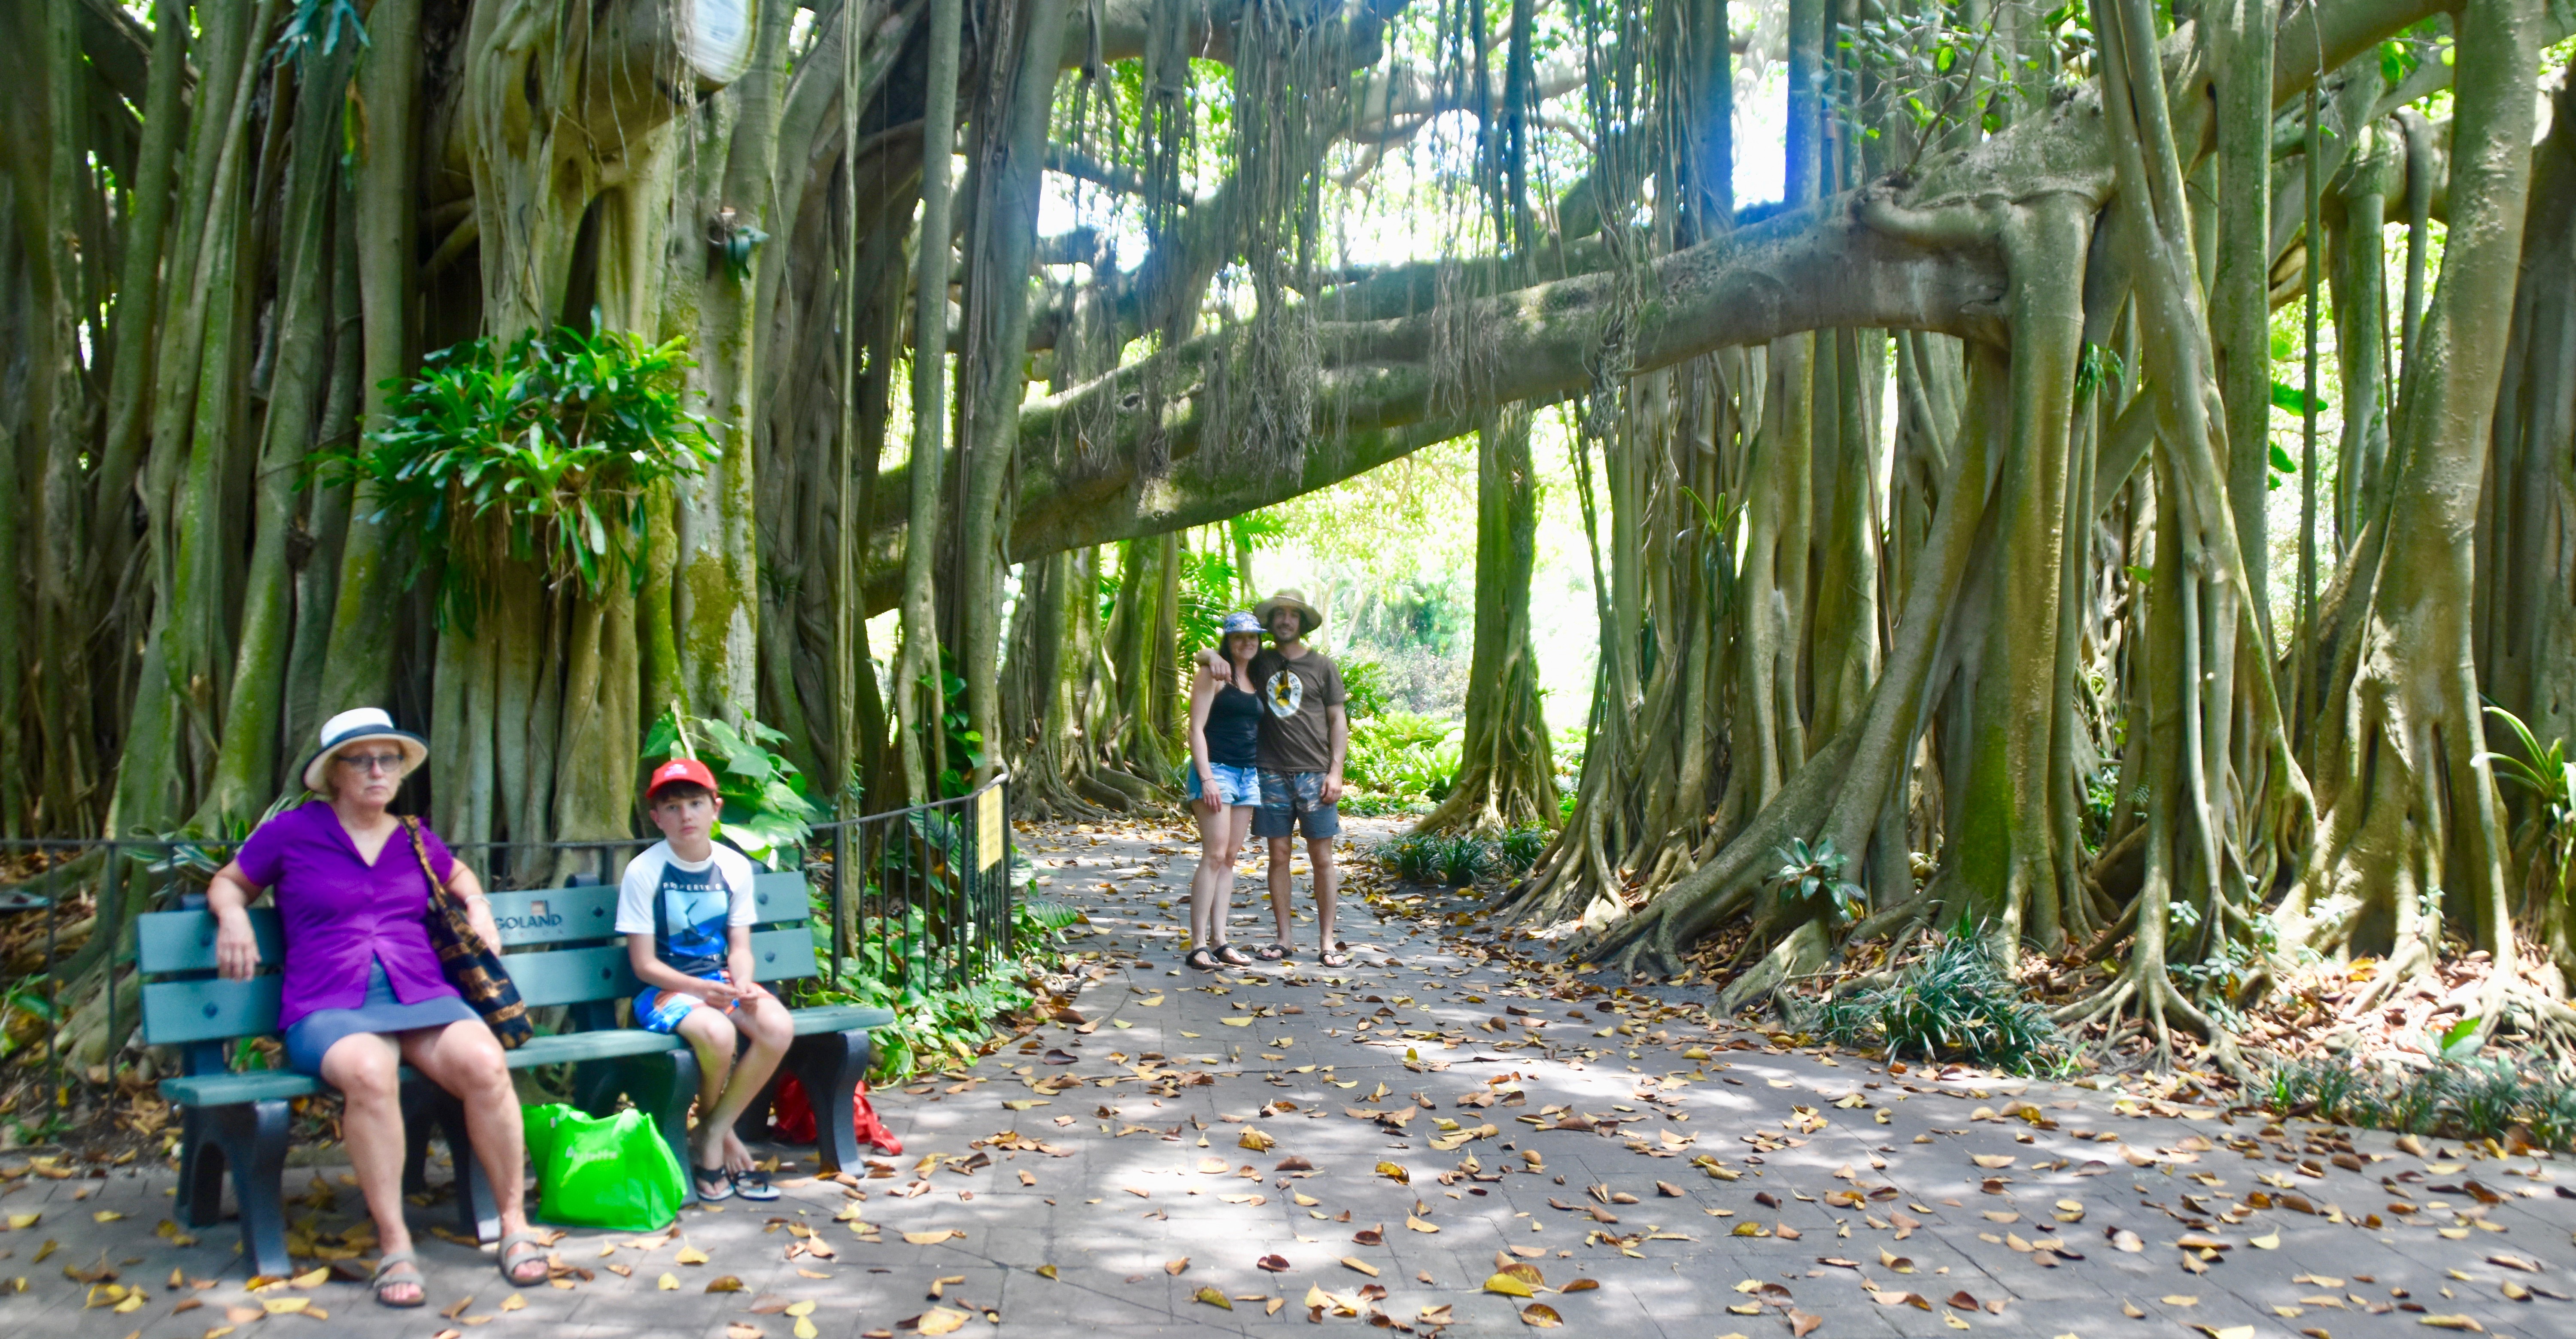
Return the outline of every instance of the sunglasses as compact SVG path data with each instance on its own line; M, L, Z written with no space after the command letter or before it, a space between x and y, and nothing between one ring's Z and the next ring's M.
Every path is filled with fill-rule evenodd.
M405 761L405 755L399 752L392 753L342 754L336 759L350 768L353 772L366 773L386 772L391 773L399 772Z

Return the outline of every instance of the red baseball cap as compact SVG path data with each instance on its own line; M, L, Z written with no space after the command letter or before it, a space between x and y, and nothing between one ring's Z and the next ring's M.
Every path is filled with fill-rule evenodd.
M656 768L648 781L647 794L648 803L659 790L670 783L689 782L701 786L712 794L718 791L717 781L708 766L695 759L676 756Z

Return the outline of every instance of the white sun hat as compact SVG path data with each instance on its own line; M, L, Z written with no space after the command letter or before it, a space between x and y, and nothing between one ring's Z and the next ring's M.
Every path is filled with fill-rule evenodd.
M407 775L426 761L427 743L417 735L397 729L388 713L379 708L367 707L341 712L325 722L319 731L319 747L302 768L302 780L308 791L327 794L323 779L325 766L340 749L352 744L374 740L390 741L398 745L404 757L402 775Z

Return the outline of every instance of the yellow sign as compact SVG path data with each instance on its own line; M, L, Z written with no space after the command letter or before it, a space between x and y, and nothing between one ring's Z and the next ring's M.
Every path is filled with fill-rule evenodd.
M987 786L979 795L977 802L977 829L978 871L989 869L1002 860L1004 850L1005 833L1002 785Z

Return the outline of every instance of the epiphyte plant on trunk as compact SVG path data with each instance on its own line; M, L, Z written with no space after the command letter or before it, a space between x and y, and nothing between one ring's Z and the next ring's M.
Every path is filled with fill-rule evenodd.
M379 503L369 520L422 537L421 568L443 556L442 610L469 628L503 557L536 566L550 584L575 579L584 595L597 596L614 580L640 581L648 544L648 497L659 484L700 475L718 456L707 420L682 405L688 359L685 337L652 344L629 332L562 328L526 333L504 346L475 339L426 355L420 376L388 384L388 426L366 435L363 447L315 455L314 478L325 486L362 481Z

